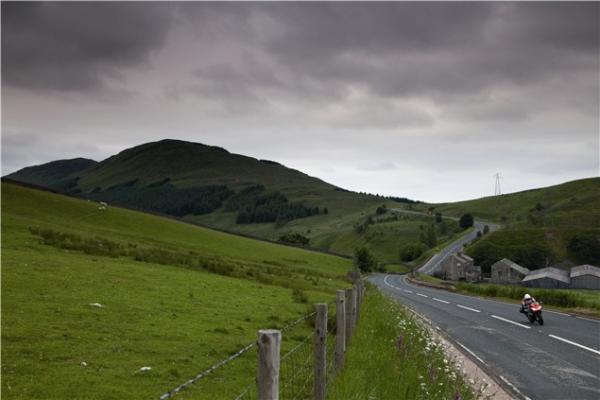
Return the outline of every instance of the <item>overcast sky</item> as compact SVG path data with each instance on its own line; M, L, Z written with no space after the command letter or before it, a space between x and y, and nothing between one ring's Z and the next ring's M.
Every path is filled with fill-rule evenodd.
M230 151L279 162L348 189L434 201L460 200L494 194L494 173L501 172L504 193L599 175L599 3L141 3L11 3L2 1L2 175L32 164L81 156L101 160L128 147L169 137L225 147Z

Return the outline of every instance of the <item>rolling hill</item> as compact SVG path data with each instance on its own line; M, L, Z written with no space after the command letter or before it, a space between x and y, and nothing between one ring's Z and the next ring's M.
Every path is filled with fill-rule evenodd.
M492 263L502 258L507 257L531 269L535 269L555 264L566 267L570 265L586 263L600 266L600 178L588 178L548 187L460 202L431 205L437 211L446 215L459 216L465 213L470 213L480 219L501 223L505 228L485 236L470 247L467 252L488 271Z
M99 162L79 159L59 161L20 170L5 177L15 181L39 185L62 193L175 217L191 222L227 231L275 241L288 234L297 234L308 238L309 247L350 256L356 247L367 246L385 263L399 263L399 248L405 240L417 241L423 224L429 223L429 218L415 216L419 223L400 218L361 232L356 231L382 204L397 207L402 203L377 196L348 191L275 162L231 153L222 148L177 140L163 140L134 147ZM396 199L407 205L408 199Z
M325 254L245 238L139 212L113 207L104 208L93 202L4 183L2 187L2 330L2 397L29 399L76 398L100 399L117 398L155 398L255 340L258 328L280 327L306 313L312 302L334 300L336 289L348 286L344 275L353 267L349 260ZM256 357L249 356L209 376L188 390L182 398L233 398L254 379ZM292 347L310 331L310 325L298 325L299 331L289 332L283 346ZM152 370L143 374L136 372L144 365Z

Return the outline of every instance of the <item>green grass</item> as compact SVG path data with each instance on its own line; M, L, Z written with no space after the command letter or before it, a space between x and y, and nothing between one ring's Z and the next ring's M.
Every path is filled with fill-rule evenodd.
M334 400L367 399L453 399L459 391L461 399L472 399L476 397L457 367L447 360L440 344L433 340L428 331L421 325L400 305L371 286L367 292L362 306L359 321L350 345L347 351L344 369L334 380L328 392L328 399Z
M414 206L419 208L435 207L435 211L449 216L459 216L465 213L470 213L479 219L500 222L506 228L487 235L467 249L467 253L474 257L477 263L483 266L484 273L488 271L491 264L503 258L508 258L530 269L537 269L546 266L546 262L552 264L568 260L577 264L587 263L596 265L599 259L568 253L567 248L570 239L577 235L590 235L600 239L600 178L590 178L565 183L560 185L503 195L453 203Z
M600 297L597 291L591 290L555 289L545 289L529 288L518 285L476 284L461 282L456 284L457 291L488 297L495 297L516 300L521 300L525 293L529 293L539 301L541 301L546 305L572 309L590 310L596 315L600 314Z
M415 277L417 280L429 283L438 284L439 284L445 281L430 275L418 273L417 274L416 272Z
M2 183L2 395L8 399L82 398L87 399L134 398L155 398L255 340L257 330L266 327L278 327L307 313L312 302L333 300L335 289L347 286L343 278L352 265L348 259L247 239L141 213L110 207L105 212L98 210L98 204ZM183 398L232 398L254 378L256 360L255 352L210 375L179 396ZM262 279L253 274L242 278L212 273L194 263L186 264L189 257L203 262L207 260L231 266L237 270L265 270ZM162 257L136 261L135 255L126 252L108 253L97 252L98 243L145 251ZM65 234L47 245L36 229ZM149 373L135 373L143 366L153 367ZM298 336L309 330L308 326L300 326ZM294 345L294 339L284 342L284 349ZM78 236L90 248L76 244Z
M498 222L504 225L529 225L554 227L559 226L578 226L587 227L600 225L600 178L590 178L564 183L564 184L497 196L486 197L467 201L431 205L445 215L459 216L465 213L470 213L480 219ZM535 209L538 204L542 207L539 211Z

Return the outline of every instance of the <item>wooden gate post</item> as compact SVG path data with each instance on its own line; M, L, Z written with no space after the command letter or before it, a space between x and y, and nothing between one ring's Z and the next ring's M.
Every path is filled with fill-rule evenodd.
M269 329L267 330L259 330L257 343L258 345L258 357L257 388L259 400L279 400L279 377L280 361L281 331Z

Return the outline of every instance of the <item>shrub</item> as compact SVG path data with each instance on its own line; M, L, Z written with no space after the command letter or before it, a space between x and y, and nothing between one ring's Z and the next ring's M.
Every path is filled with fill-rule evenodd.
M308 303L308 297L305 292L300 289L296 288L294 288L292 292L292 297L295 302L300 303Z
M468 214L465 214L460 217L459 224L461 228L466 229L473 226L474 222L474 219L472 215L467 213Z
M412 242L404 245L400 250L400 259L403 261L408 262L412 261L416 259L427 250L426 246L422 243L418 242Z
M292 244L298 244L303 246L307 246L309 244L310 240L309 238L298 233L287 233L287 234L280 236L279 241L282 242Z
M354 256L354 262L359 270L365 273L373 271L377 266L377 262L375 258L371 252L365 247L360 247L362 248L355 249Z
M385 204L378 207L377 206L376 213L378 215L382 215L388 212L387 206Z
M580 232L582 233L577 233L572 237L567 245L567 250L572 258L579 263L600 264L600 234L591 232Z

